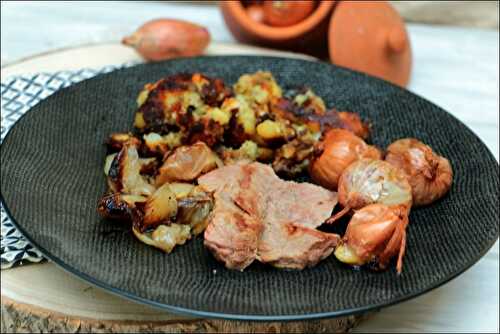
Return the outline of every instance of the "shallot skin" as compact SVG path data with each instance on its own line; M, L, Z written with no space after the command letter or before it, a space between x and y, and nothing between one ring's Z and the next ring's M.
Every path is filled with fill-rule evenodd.
M341 175L338 188L339 202L344 208L359 209L369 204L380 203L395 207L402 207L409 213L412 203L412 190L404 172L385 161L364 158L356 161L347 167Z
M322 143L322 152L320 156L312 160L310 167L310 173L311 177L314 181L322 186L331 190L337 190L339 178L344 170L353 162L361 158L368 158L380 160L382 157L380 150L374 146L367 145L363 140L348 130L340 129L332 129L327 132Z
M452 185L453 173L449 160L435 153L432 148L418 140L413 138L406 138L395 141L387 148L386 161L400 169L405 173L412 188L413 202L415 206L420 206L427 205L441 198L448 192Z
M398 255L397 268L399 274L402 270L402 261L406 247L406 228L408 224L408 218L405 211L397 208L392 208L382 204L371 204L355 212L349 223L341 244L337 248L334 255L342 262L352 265L362 266L369 263L374 264L380 269L385 269L392 258Z
M314 11L315 4L314 1L308 0L279 1L273 1L269 0L264 2L263 9L264 22L272 26L279 27L284 27L296 24L302 21Z
M208 45L210 41L210 35L207 29L201 26L186 21L171 19L156 19L145 23L140 27L131 35L123 38L122 43L131 46L148 61L159 61L179 57L190 57L200 55Z

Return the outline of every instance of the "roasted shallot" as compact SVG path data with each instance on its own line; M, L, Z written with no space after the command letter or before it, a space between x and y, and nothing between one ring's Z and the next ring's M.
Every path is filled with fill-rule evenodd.
M453 173L450 163L447 159L435 153L432 148L418 140L413 138L406 138L395 141L387 149L386 161L405 172L412 189L413 201L414 205L419 206L429 204L444 196L450 188L452 183Z
M202 174L214 169L219 165L223 165L220 159L204 142L196 142L195 144L188 146L182 146L177 148L172 154L168 156L163 164L159 169L156 179L156 183L158 186L164 184L165 182L180 181L192 181Z
M348 130L340 129L332 129L326 133L324 140L319 145L322 152L317 158L312 160L310 167L310 175L315 182L326 188L337 191L338 181L343 171L353 162L361 158L381 159L381 153L376 147L368 145L360 138Z
M386 268L389 262L394 256L398 255L397 266L397 272L401 274L406 244L406 228L408 224L408 219L407 212L399 208L395 208L382 204L371 204L355 212L349 223L341 244L337 247L334 253L337 259L344 263L356 266L361 266L367 264L372 264L375 268L382 269Z
M381 160L367 159L361 159L348 166L342 174L339 180L338 188L339 202L343 207L341 211L330 218L327 222L332 223L344 215L352 210L358 210L370 204L378 203L387 205L396 208L400 208L405 212L409 213L412 203L412 191L405 175L402 171L387 162Z

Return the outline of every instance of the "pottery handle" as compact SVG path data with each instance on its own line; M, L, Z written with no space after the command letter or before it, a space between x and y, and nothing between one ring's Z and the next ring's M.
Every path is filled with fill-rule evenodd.
M399 26L391 29L388 33L387 43L389 48L394 52L396 53L400 53L404 51L407 47L407 42L408 44L406 32L404 28Z

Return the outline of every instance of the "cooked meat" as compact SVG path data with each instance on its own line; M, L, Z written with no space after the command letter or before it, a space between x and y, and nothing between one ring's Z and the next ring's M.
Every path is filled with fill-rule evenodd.
M314 265L322 259L331 254L339 239L339 236L322 232L315 229L329 217L337 201L337 194L311 184L282 181L277 177L271 167L258 163L227 166L213 171L198 179L199 184L207 191L215 191L215 207L220 210L213 212L205 234L205 245L222 240L226 243L224 248L209 247L216 257L227 265L234 262L235 255L227 250L241 249L240 244L232 245L238 241L228 236L228 230L255 232L257 230L254 224L242 224L234 215L253 218L262 229L262 233L255 244L248 244L243 257L239 251L238 256L249 260L244 264L249 265L254 256L253 249L257 248L256 258L260 261L277 267L299 269ZM220 204L222 197L225 204ZM217 224L217 228L211 224ZM238 269L244 269L241 265Z
M245 162L238 163L226 166L214 170L198 178L198 184L204 191L209 192L220 192L225 185L230 183L237 187L240 180L243 176L241 167L247 163Z
M205 191L214 193L215 206L209 218L209 223L204 234L204 244L214 255L217 259L225 264L227 268L233 269L242 270L252 263L256 259L257 253L258 241L262 232L262 223L235 205L234 200L239 190L239 181L243 175L241 172L242 163L239 163L221 168L216 169L202 176L198 180L199 186Z
M236 206L233 200L232 192L235 190L230 183L214 194L215 206L211 214L209 222L204 234L204 244L214 255L220 261L224 263L227 268L232 269L242 270L252 263L255 259L257 255L258 242L262 232L262 223Z

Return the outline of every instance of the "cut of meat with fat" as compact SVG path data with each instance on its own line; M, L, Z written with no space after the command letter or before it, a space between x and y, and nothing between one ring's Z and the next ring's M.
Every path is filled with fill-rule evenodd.
M281 268L302 269L309 266L313 266L330 254L340 239L338 235L319 231L315 228L322 224L330 215L337 202L337 194L310 183L299 183L281 180L275 174L271 167L260 163L252 163L227 166L213 171L198 179L199 184L206 190L214 192L215 204L205 235L205 244L212 252L216 258L225 263L228 268L243 269L255 259ZM242 240L248 243L242 248ZM220 247L222 239L225 247Z

